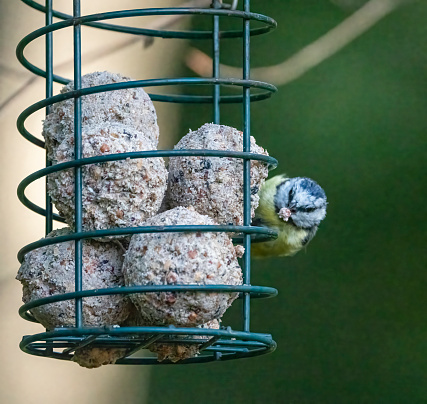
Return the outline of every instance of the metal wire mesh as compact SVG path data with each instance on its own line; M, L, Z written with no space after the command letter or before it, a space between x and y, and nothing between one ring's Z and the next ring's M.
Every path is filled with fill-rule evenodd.
M75 291L35 300L23 305L19 312L25 320L37 322L30 312L33 308L54 302L75 299L75 327L62 328L24 337L20 345L22 351L35 355L68 360L72 358L73 352L85 346L127 348L127 356L115 363L122 364L159 364L155 358L134 356L155 342L170 343L200 344L200 337L205 337L198 356L178 363L192 363L232 359L263 354L274 351L276 345L270 334L250 332L250 299L276 296L277 292L274 288L250 285L251 263L251 242L264 240L277 236L274 231L261 227L250 226L250 162L257 159L274 168L278 163L273 157L250 153L250 103L268 98L277 90L272 84L250 80L250 37L268 32L276 26L276 22L269 17L251 12L249 0L244 0L243 11L227 9L219 0L213 0L211 8L157 8L125 10L80 16L80 0L73 0L73 16L52 9L52 0L48 0L42 5L32 0L21 0L28 5L46 14L46 25L23 38L17 48L17 56L22 65L35 74L44 77L46 81L46 98L30 106L21 113L17 122L19 132L28 140L37 146L44 147L44 142L33 135L25 128L25 120L35 112L45 107L47 115L53 103L74 98L74 160L52 166L46 157L46 167L26 177L18 186L18 197L25 206L46 218L46 234L52 230L53 220L64 222L63 218L53 213L50 197L46 192L46 204L44 209L30 201L25 194L27 186L37 180L57 171L73 168L75 175L75 232L68 235L39 240L24 247L18 252L18 258L21 263L26 253L42 246L73 240L75 244ZM86 165L128 159L172 156L204 156L237 158L243 160L244 226L152 226L117 228L93 231L82 231L82 167ZM82 158L82 139L81 100L85 95L128 88L141 87L173 86L184 85L213 86L212 96L184 94L172 95L149 94L153 101L180 103L212 103L213 122L220 124L220 104L241 103L243 108L243 152L211 150L163 150L143 151ZM94 290L82 290L82 241L89 238L140 233L181 232L239 232L245 249L243 260L243 286L217 285L163 285L122 287ZM81 89L81 25L130 34L167 38L212 39L213 75L209 78L164 78L123 82ZM238 292L243 300L242 331L236 331L228 327L209 329L174 327L83 327L82 300L87 297L122 294L157 292L181 292L191 291L225 293ZM119 18L155 15L204 15L212 18L212 31L180 31L147 29L124 26L101 22ZM55 75L53 71L53 32L72 26L74 45L74 91L53 96L53 82L67 84L69 79ZM220 38L243 38L243 78L220 78ZM46 65L44 70L29 62L23 54L27 45L40 36L45 36ZM220 31L220 17L242 19L243 30ZM242 95L221 95L221 87L228 85L242 87ZM261 27L251 28L251 20L262 23ZM64 20L53 24L53 17ZM254 88L260 91L251 93Z

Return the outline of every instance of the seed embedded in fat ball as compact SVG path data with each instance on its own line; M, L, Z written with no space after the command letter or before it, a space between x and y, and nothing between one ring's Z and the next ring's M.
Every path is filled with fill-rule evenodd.
M36 299L72 292L75 290L75 254L74 241L69 241L38 248L27 253L16 277L23 285L23 302L27 303ZM102 243L92 240L83 240L83 257L82 278L83 290L96 289L123 286L124 282L122 270L123 258L123 248L117 241ZM131 303L126 296L119 294L115 295L89 297L83 299L83 326L100 326L121 324L129 315L132 309ZM71 299L48 304L33 308L31 312L38 321L49 330L59 327L71 327L75 325L75 300ZM47 238L66 235L72 233L68 227L49 232Z
M186 233L157 233L135 234L132 238L124 262L123 270L126 286L145 285L242 285L242 272L237 260L235 248L227 234L210 232ZM171 325L190 327L201 325L221 317L238 295L236 292L180 292L161 292L129 295L140 313L143 324L149 326ZM191 208L178 207L152 217L144 223L148 226L188 225L212 225L217 224L206 215L201 215Z
M156 148L159 137L159 131L156 112L153 104L147 93L141 88L124 89L98 93L82 96L82 127L104 124L119 123L132 128L144 134ZM53 104L43 124L43 135L45 139L49 160L54 160L54 149L68 137L74 133L74 97L64 101ZM104 71L91 73L81 76L81 87L85 88L123 82L128 82L132 80L119 74ZM74 82L72 81L61 89L61 93L66 93L74 90Z
M199 213L207 215L220 224L226 224L243 225L243 163L241 159L225 157L182 156L184 157L170 157L168 187L165 199L165 207L172 208L179 206L193 206ZM225 125L206 124L195 131L191 131L178 142L173 149L197 149L239 151L243 151L243 134L236 129ZM268 175L268 166L261 161L251 160L251 216L252 218L259 201L258 191L263 184ZM255 140L252 136L250 140L251 153L268 155L267 151L256 144Z
M82 167L82 184L83 230L96 230L120 227L133 227L141 225L144 220L156 214L161 205L166 188L167 172L163 158L142 158L138 159L127 159L88 165ZM105 124L84 127L82 132L83 158L88 157L155 149L154 144L139 131L118 123ZM48 176L48 192L60 214L64 217L70 226L74 227L74 168L62 171L54 172ZM72 134L53 149L54 155L54 164L74 160L74 138Z
M75 291L75 265L74 240L38 248L27 253L16 277L23 285L23 302L27 303L36 299ZM82 278L83 290L98 289L123 286L124 282L122 270L123 258L123 248L117 241L107 242L100 242L92 240L83 240L83 257ZM129 298L120 294L115 295L99 296L84 298L82 307L83 325L97 327L117 325L122 324L130 314L133 308ZM58 327L75 327L75 300L71 299L48 304L31 309L31 313L48 331ZM73 360L86 367L97 367L105 363L112 363L120 357L125 356L126 350L119 351L116 349L87 347L82 350L77 351ZM70 234L70 228L65 228L49 232L48 238Z
M77 362L80 366L91 369L97 368L103 365L114 364L119 359L123 358L126 354L128 350L125 348L114 348L96 347L92 347L88 346L77 350L72 357L72 361Z

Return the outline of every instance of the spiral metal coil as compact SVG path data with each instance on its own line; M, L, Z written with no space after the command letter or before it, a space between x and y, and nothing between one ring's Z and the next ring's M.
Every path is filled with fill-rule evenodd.
M26 69L46 79L46 98L30 106L21 113L17 121L18 131L35 146L44 147L44 142L30 133L25 127L25 121L33 113L43 108L49 113L51 104L74 98L74 112L75 160L53 166L46 158L46 167L28 176L18 186L18 197L26 207L46 218L46 234L51 231L53 220L64 222L63 218L53 213L50 197L46 192L46 207L40 207L28 199L25 194L27 186L37 180L57 171L73 168L75 172L75 233L37 241L26 246L19 251L18 258L21 263L26 253L42 246L73 240L75 244L75 292L59 294L31 301L20 308L19 313L25 320L37 322L30 312L33 308L47 304L67 300L75 300L76 314L75 327L61 328L23 337L19 347L26 353L70 361L75 351L85 346L127 348L127 357L117 360L116 364L159 364L155 358L135 356L137 352L149 347L152 343L201 344L200 337L204 337L199 356L178 362L183 364L233 359L264 354L273 351L277 345L270 334L250 332L250 298L264 298L276 296L277 289L250 285L250 243L278 237L275 232L262 227L250 226L250 160L262 161L273 169L278 163L273 157L250 153L250 103L270 97L277 90L272 84L250 80L250 36L264 34L277 26L272 18L250 11L250 0L244 0L243 11L228 8L218 0L213 0L211 8L158 8L125 10L80 16L80 0L73 0L73 16L53 10L52 0L46 0L45 6L32 0L21 0L29 6L46 14L46 25L23 38L17 46L17 58ZM243 226L151 226L119 228L82 232L82 167L86 165L128 159L173 156L203 156L236 158L243 160L244 221ZM138 87L178 86L177 85L213 86L212 96L149 94L153 101L179 103L209 103L213 105L213 122L220 124L220 103L241 103L243 107L243 152L210 150L157 150L105 155L82 159L81 146L81 97L89 94ZM245 249L243 260L243 286L221 285L165 285L122 287L93 290L82 290L82 240L89 238L147 233L184 232L222 232L239 233ZM81 89L81 25L129 34L166 38L209 39L213 41L213 78L166 78L123 82ZM94 296L156 292L184 292L188 291L227 293L238 292L243 301L242 323L244 331L236 331L228 327L209 329L174 327L83 327L82 299ZM121 18L160 15L183 15L210 16L213 21L213 29L208 31L178 31L137 28L101 22ZM71 80L53 74L53 32L67 27L73 27L74 49L74 91L53 96L53 82L65 84ZM219 77L219 54L220 38L234 38L243 37L243 75L241 79ZM23 54L27 45L40 36L45 36L46 66L44 70L30 63ZM241 19L243 24L242 30L219 31L219 17ZM242 88L242 95L220 95L221 86L237 86ZM251 29L250 21L258 21L263 25ZM63 21L53 23L53 16ZM250 93L253 88L258 89L256 93ZM161 364L172 363L164 360Z

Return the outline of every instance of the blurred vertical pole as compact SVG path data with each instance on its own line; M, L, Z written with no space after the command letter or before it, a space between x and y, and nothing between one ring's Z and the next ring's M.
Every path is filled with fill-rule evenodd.
M244 215L243 226L250 226L251 220L251 211L250 172L251 160L244 159L243 167ZM243 87L243 152L250 152L250 87ZM243 23L243 79L246 80L250 79L250 21L244 18ZM244 257L243 283L250 286L250 273L251 241L249 234L244 234L244 246L245 250ZM244 296L243 310L244 324L244 331L250 331L250 294L246 293ZM244 0L244 12L250 12L250 0Z
M75 21L73 34L74 44L74 90L81 90L81 27L80 22ZM75 160L82 159L82 140L81 111L81 96L79 95L74 98L74 148ZM75 231L78 233L82 231L82 168L78 166L74 168L75 174ZM75 240L75 291L78 292L82 290L82 239ZM75 313L76 311L76 327L82 327L82 298L76 298ZM73 16L75 20L80 17L80 0L73 0Z

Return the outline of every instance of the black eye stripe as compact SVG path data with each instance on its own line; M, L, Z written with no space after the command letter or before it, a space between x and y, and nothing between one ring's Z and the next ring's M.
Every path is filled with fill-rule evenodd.
M309 207L311 208L304 207L301 207L297 208L297 210L303 212L307 212L309 213L314 211L317 209L314 207Z

